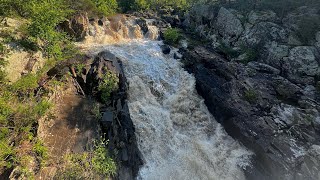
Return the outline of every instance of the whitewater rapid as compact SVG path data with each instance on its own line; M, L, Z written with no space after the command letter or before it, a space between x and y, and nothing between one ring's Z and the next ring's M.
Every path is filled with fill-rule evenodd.
M129 109L132 120L135 126L138 146L143 156L144 164L140 171L137 179L150 180L223 180L245 179L243 169L250 165L250 158L252 154L236 141L231 138L209 112L202 99L197 93L195 87L195 78L183 69L179 60L172 59L173 55L164 55L159 46L162 42L158 41L144 40L132 40L123 44L111 45L104 45L96 48L96 51L109 50L123 61L125 74L129 82L128 101Z

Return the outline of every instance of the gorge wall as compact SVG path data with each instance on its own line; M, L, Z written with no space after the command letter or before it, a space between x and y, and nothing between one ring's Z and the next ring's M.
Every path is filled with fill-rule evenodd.
M253 168L248 174L248 179L320 179L320 158L320 118L319 114L320 108L320 95L319 86L320 64L319 31L307 41L300 39L296 32L300 31L298 24L306 19L320 19L319 9L315 7L301 7L291 12L285 17L281 19L272 11L252 11L246 14L232 9L220 8L216 6L201 5L193 8L186 16L183 25L186 30L195 31L198 35L207 41L205 45L194 45L186 50L181 49L184 55L184 63L186 68L195 75L197 82L197 90L203 96L210 111L224 126L230 135L241 142L247 147L255 152L256 156L253 164Z

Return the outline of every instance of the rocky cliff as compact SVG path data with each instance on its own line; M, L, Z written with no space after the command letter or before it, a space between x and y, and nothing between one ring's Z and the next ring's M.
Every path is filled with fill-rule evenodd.
M183 24L185 29L196 32L199 36L208 41L207 45L196 45L186 50L181 50L184 55L184 64L188 71L193 73L197 80L197 90L205 98L207 106L216 119L224 125L228 133L255 152L253 165L247 174L249 179L320 179L320 172L320 92L319 86L320 68L320 31L312 35L300 24L305 21L318 23L310 20L320 20L319 9L308 7L300 7L289 13L283 18L279 18L274 11L252 11L248 13L242 13L235 10L222 7L201 5L193 8L187 15Z

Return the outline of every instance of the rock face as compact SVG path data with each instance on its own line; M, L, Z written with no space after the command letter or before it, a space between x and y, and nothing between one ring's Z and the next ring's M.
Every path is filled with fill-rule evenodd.
M111 153L117 152L117 154L113 154L118 165L117 174L113 179L126 180L133 180L137 175L140 165L142 165L142 157L138 148L135 133L135 129L131 119L127 103L127 96L128 84L123 72L122 61L109 51L101 51L99 54L92 58L86 56L84 57L78 57L62 63L48 72L48 75L53 74L59 74L63 73L62 67L71 67L75 64L80 62L86 66L77 73L77 80L86 93L96 97L99 99L100 96L98 88L99 82L101 82L105 73L110 72L116 74L119 80L119 89L111 93L110 102L104 104L100 109L102 116L100 122L102 130L102 134L104 134L104 138L109 140L108 145Z
M220 34L225 38L231 39L233 38L237 38L242 33L243 29L242 25L239 19L229 11L226 9L222 7L219 11L218 13L216 25Z
M320 50L320 32L316 33L309 43L296 34L304 27L298 27L304 20L319 19L319 8L313 7L300 7L281 18L272 11L252 11L246 14L242 14L234 10L221 7L200 5L193 8L186 16L185 29L196 31L200 37L204 38L210 42L207 46L196 46L187 50L183 50L183 61L188 71L195 75L197 82L197 91L203 96L210 111L225 127L227 132L246 146L254 151L256 155L253 161L253 168L248 171L247 175L248 179L283 179L287 180L296 179L319 179L320 173L319 149L320 139L320 93L317 82L320 76ZM236 58L226 59L216 53L217 52L229 58L231 53L235 54Z
M248 170L247 179L318 179L320 170L319 161L314 161L318 155L309 155L309 152L314 152L314 148L320 144L320 133L319 114L320 106L319 102L320 94L312 85L305 87L294 84L282 76L279 70L268 65L261 63L252 62L247 65L243 65L235 62L229 62L218 55L202 47L197 47L193 50L188 50L184 52L184 57L183 61L186 66L187 70L195 75L197 82L197 90L203 96L210 111L216 118L220 122L224 125L227 132L235 138L254 151L256 155L254 159L253 169ZM313 160L306 160L309 158Z

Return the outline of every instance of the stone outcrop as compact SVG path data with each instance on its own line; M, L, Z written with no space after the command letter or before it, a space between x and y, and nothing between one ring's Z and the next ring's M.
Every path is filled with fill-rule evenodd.
M98 87L105 73L110 72L116 74L119 79L119 88L111 94L110 102L102 107L100 111L102 112L101 125L105 138L109 140L108 146L111 152L117 152L115 155L118 166L118 171L115 179L124 180L133 180L137 175L140 165L142 165L142 157L138 148L135 135L135 129L130 116L126 98L128 87L126 78L124 74L121 60L108 51L103 51L93 58L84 58L84 64L86 65L79 74L77 79L87 94L89 94L99 97Z
M320 106L319 102L320 94L313 85L307 86L300 86L293 83L281 76L280 71L273 67L265 64L252 62L247 65L239 64L235 62L229 62L218 55L202 47L197 47L193 50L185 51L183 60L187 70L195 75L197 82L197 89L199 94L203 96L210 111L220 123L224 125L227 132L235 138L254 151L256 155L253 162L254 169L249 170L247 175L249 179L305 179L318 179L320 167L313 159L320 154L312 155L313 161L304 160L309 158L308 152L319 145L320 133L319 114ZM308 168L307 172L304 168Z
M227 38L229 41L233 41L234 39L239 37L243 30L242 24L241 23L239 19L229 11L223 7L219 10L217 18L216 27L217 28L219 33L222 34L223 38Z
M185 29L196 31L199 36L210 42L205 45L197 45L187 49L180 49L183 55L183 61L187 70L195 75L197 82L197 90L203 97L210 111L218 121L222 123L229 134L255 152L252 169L248 170L247 177L251 179L319 179L320 173L319 155L320 135L320 92L318 88L320 59L319 55L320 39L320 33L316 33L314 39L306 42L295 34L299 31L298 24L306 18L319 19L318 9L311 7L301 7L289 13L283 18L278 17L274 11L252 11L246 14L242 14L235 10L214 6L199 5L195 7L187 14L183 23ZM237 57L228 59L231 51Z

